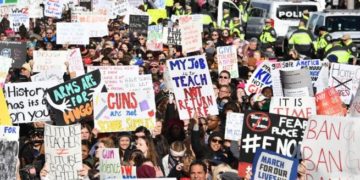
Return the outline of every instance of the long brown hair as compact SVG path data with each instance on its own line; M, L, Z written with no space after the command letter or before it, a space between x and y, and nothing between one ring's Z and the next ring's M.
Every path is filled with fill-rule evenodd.
M142 139L143 139L148 147L148 153L147 151L146 156L145 158L149 159L154 165L154 166L158 166L159 165L158 160L158 155L156 151L155 146L152 139L151 138L151 137L146 136L144 137L138 137Z

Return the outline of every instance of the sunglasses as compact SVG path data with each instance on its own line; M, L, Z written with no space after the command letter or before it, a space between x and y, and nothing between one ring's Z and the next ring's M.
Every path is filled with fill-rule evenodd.
M158 68L158 66L150 66L150 68Z
M223 76L219 76L219 79L229 79L229 77Z
M212 138L211 142L216 143L222 144L223 142L223 140L213 139Z

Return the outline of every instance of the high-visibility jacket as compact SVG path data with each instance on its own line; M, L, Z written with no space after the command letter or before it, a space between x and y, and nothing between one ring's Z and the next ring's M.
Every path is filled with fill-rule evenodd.
M325 49L328 45L329 44L330 44L332 39L331 35L327 32L324 33L324 34L318 37L316 43L314 44L314 48L318 58L322 59L323 58L324 58Z
M174 5L174 0L165 0L165 6L168 7L173 7Z
M292 48L296 49L299 53L304 55L311 56L312 54L312 46L313 36L305 27L301 26L291 35L291 36L289 40L289 48L292 49Z
M275 30L272 26L268 25L267 25L264 27L259 39L262 44L271 44L275 43L276 39L276 34Z
M229 28L230 28L230 25L232 22L231 18L229 14L226 14L226 16L225 14L221 23L221 27L222 29Z
M348 50L350 53L352 58L356 57L354 58L358 57L358 52L357 47L352 41L352 40L347 41L349 42L344 43L344 45Z
M345 47L340 44L335 44L334 46L329 49L327 54L326 57L327 58L329 58L331 56L336 56L337 62L338 63L344 64L348 64L351 56L351 54L346 47Z
M240 23L235 23L237 24L234 24L232 28L230 30L231 35L237 34L238 37L242 40L246 39L245 38L245 34L242 26Z

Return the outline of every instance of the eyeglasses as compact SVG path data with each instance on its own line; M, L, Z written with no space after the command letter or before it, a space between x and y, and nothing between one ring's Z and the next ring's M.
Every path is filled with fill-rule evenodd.
M150 68L158 68L158 66L150 66Z
M229 77L225 76L219 76L219 79L229 79Z
M212 138L211 142L214 143L222 144L223 142L223 140L213 139Z

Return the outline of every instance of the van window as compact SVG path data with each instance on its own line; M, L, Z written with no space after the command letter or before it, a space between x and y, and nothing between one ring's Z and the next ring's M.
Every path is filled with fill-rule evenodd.
M232 4L228 2L224 2L223 5L223 9L229 9L230 11L230 17L239 17L239 10Z
M330 32L339 31L360 31L360 23L359 25L360 20L360 16L332 16L326 18L326 27L328 27L328 31Z
M265 10L263 9L254 8L252 9L251 9L250 13L250 17L265 17Z
M314 14L310 16L310 19L308 25L308 29L312 30L315 26L316 21L318 17L318 15L316 14Z
M303 15L303 11L307 9L308 11L312 12L317 11L317 6L313 5L279 5L279 6L276 11L276 14L277 18L284 20L291 19L301 19Z

